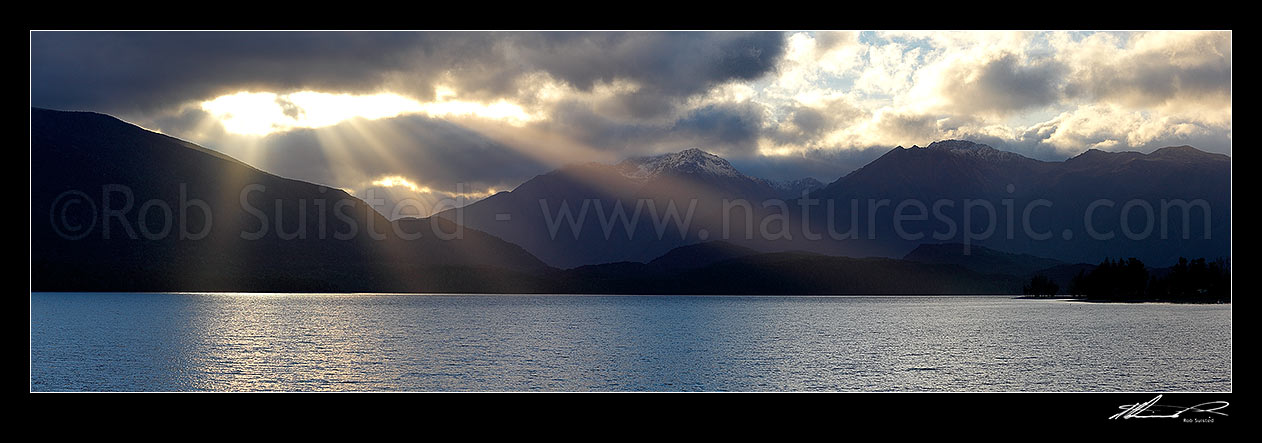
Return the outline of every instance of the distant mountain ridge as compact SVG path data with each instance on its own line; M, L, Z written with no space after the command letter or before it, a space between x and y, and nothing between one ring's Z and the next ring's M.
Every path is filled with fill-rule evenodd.
M778 181L762 180L778 192L779 196L783 199L789 200L801 198L805 195L815 191L821 189L826 185L818 180L810 177L794 180Z
M1062 261L1025 254L1013 254L978 246L968 248L958 243L945 243L943 244L922 244L905 256L903 260L925 263L958 265L973 271L985 274L1006 274L1023 277L1031 276L1039 271L1066 264Z
M815 178L808 177L792 180L774 181L747 175L739 171L726 159L698 148L689 148L679 152L647 156L632 157L613 165L621 174L629 178L644 180L649 180L663 176L703 176L713 178L725 178L762 184L774 190L775 194L784 198L801 198L803 191L812 191L822 188L826 185Z
M953 190L976 193L990 191L1011 184L1028 188L1030 179L1054 168L1054 163L1031 159L1015 153L1000 151L986 145L959 140L930 143L928 147L895 148L868 164L840 178L812 195L822 198L845 194L852 188L867 188L889 194L898 192L907 197L918 197L942 191L943 185Z
M523 246L552 266L567 267L627 261L646 262L678 246L718 239L762 251L810 250L831 255L903 257L922 243L966 243L1072 262L1092 262L1107 256L1135 255L1151 263L1171 263L1179 256L1229 256L1229 207L1230 158L1184 146L1159 149L1149 154L1090 150L1061 162L1042 161L967 140L942 140L925 147L894 148L872 162L826 185L812 179L778 183L745 175L719 156L694 148L675 153L633 158L611 165L593 163L567 166L528 181L515 189L465 207L464 223ZM1172 228L1182 234L1184 227L1177 211L1167 213L1167 237L1159 239L1160 231L1141 242L1124 237L1118 212L1132 200L1141 200L1160 216L1162 202L1203 202L1211 214L1208 238L1169 238ZM641 199L655 203L659 215L672 203L683 217L689 204L696 202L696 211L683 235L669 228L665 236L651 228L653 219L641 211L638 226L628 239L620 223L600 223L617 218L614 209L621 207L629 221ZM969 201L985 202L993 212L1000 234L965 242L963 206ZM905 201L923 205L926 219L894 222L893 209ZM1114 233L1110 240L1093 240L1082 221L1087 210L1096 199L1115 203L1093 209L1092 230ZM854 227L851 239L811 239L831 228L842 234ZM1195 213L1186 229L1203 235L1207 224ZM1138 217L1131 217L1127 230L1142 232ZM574 217L558 224L563 203ZM984 220L985 206L973 212L970 221ZM1028 236L1022 218L1031 206ZM732 202L747 202L747 208L722 205ZM916 234L904 240L897 228ZM952 233L948 238L934 238L937 232ZM539 202L546 202L548 214L543 214ZM885 201L874 212L867 206ZM451 219L456 210L438 215ZM809 200L799 201L805 190ZM939 201L950 205L934 208Z
M1097 262L1105 257L1136 256L1148 263L1172 263L1179 257L1226 257L1230 255L1230 156L1208 153L1186 146L1162 148L1151 153L1088 151L1061 162L1044 162L969 141L951 140L933 143L929 147L895 148L872 162L811 194L814 199L865 203L852 212L848 205L837 205L833 220L859 220L862 228L876 230L851 246L867 255L903 256L923 243L962 242L964 221L963 206L968 202L984 202L971 214L972 221L988 220L993 210L995 231L970 243L996 249L1053 258L1068 262ZM896 230L893 209L903 202L924 204L929 220L905 220L899 224L904 231L923 234L919 239L903 239ZM872 211L867 203L887 200L889 206ZM953 221L955 236L936 239L932 234L951 232L952 224L943 221ZM827 225L822 213L811 220L814 226ZM1193 203L1187 222L1182 219L1185 208ZM1122 209L1131 211L1124 227ZM830 251L854 256L838 248Z
M973 142L965 140L958 140L952 139L933 142L925 148L919 148L913 145L912 149L920 149L941 150L957 155L974 157L989 161L1021 161L1029 159L1016 153L996 149L988 145Z
M679 270L690 269L702 267L721 261L758 254L756 250L721 241L713 241L678 247L647 263L650 266Z

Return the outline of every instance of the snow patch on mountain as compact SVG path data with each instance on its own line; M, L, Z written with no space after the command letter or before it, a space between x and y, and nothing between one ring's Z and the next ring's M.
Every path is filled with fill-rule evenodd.
M727 160L696 148L691 148L680 152L651 156L630 158L619 163L615 166L620 173L627 177L637 179L649 179L665 174L687 174L737 178L748 178L733 167Z
M775 181L771 180L757 179L771 187L781 196L791 198L801 197L803 192L812 192L825 186L825 184L811 177L807 177L801 179L793 180Z
M999 150L984 144L981 144L965 140L944 140L934 142L922 149L929 149L945 151L957 155L975 157L985 160L996 161L1006 161L1023 159L1027 157L1011 152Z

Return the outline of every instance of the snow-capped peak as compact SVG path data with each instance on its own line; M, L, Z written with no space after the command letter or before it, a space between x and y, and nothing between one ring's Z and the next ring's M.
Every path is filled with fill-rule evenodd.
M943 140L934 142L923 149L933 149L951 152L952 154L969 156L981 158L987 160L1009 160L1023 158L1023 156L1015 153L999 150L984 144L977 143L965 140Z
M639 179L653 178L666 173L675 174L687 174L742 178L746 177L735 169L727 160L696 148L690 148L679 152L663 154L654 156L630 158L616 165L620 173L628 177Z

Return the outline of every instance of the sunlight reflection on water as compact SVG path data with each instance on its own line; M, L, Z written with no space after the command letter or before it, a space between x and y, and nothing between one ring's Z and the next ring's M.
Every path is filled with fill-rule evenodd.
M31 295L32 391L340 390L479 391L561 390L746 391L773 390L894 391L1231 391L1231 305L1133 305L1017 300L1001 297L680 297L658 296L413 296L297 294L87 294L39 293Z

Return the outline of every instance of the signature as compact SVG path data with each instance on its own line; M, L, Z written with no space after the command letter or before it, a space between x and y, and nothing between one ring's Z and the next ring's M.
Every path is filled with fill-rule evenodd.
M1207 402L1188 407L1184 407L1156 404L1163 396L1159 395L1147 402L1118 406L1122 411L1113 415L1108 419L1155 418L1178 418L1185 413L1201 413L1228 416L1220 410L1230 405L1225 401L1219 401Z

